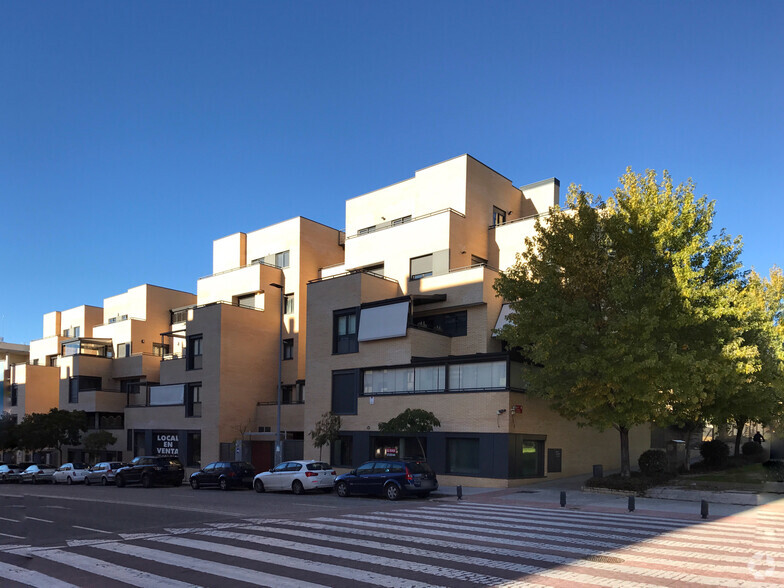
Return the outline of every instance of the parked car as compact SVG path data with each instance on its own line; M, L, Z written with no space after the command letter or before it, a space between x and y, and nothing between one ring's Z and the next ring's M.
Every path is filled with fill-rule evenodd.
M308 490L321 489L325 491L332 491L336 473L328 463L313 460L285 461L270 470L256 475L253 481L253 486L256 492L263 492L267 490L290 490L295 494L301 494Z
M419 460L373 460L363 464L355 470L337 477L335 481L335 488L338 495L342 497L346 497L352 494L369 494L384 495L390 500L398 500L401 496L414 495L421 497L427 497L433 491L437 490L438 486L436 475L425 461Z
M4 483L11 482L19 482L21 472L32 464L27 464L27 466L12 464L4 464L0 466L0 481Z
M99 462L89 469L84 479L85 485L97 484L106 485L114 483L117 470L127 465L127 464L120 462Z
M223 490L227 490L234 487L241 487L252 488L255 471L252 465L246 462L238 461L222 461L210 463L200 470L190 475L190 484L194 491L202 487L216 486Z
M73 462L64 464L58 468L53 475L52 483L65 483L69 485L75 483L79 483L84 482L88 469L87 464L80 462Z
M20 475L20 481L24 483L31 483L35 484L43 482L53 483L53 476L56 470L56 467L45 464L33 464L26 468Z
M163 483L177 486L182 484L184 477L184 469L179 459L171 457L139 456L133 459L130 464L117 470L115 477L115 483L117 487L123 487L128 484L139 483L146 488Z

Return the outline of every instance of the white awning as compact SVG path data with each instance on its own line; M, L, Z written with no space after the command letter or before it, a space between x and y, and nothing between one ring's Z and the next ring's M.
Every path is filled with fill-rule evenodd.
M509 303L504 303L501 308L498 318L496 322L495 329L500 329L510 322L508 319L509 314L513 312L511 308ZM497 334L494 333L493 336L497 338Z
M361 309L358 341L367 341L400 337L405 337L409 318L409 300Z
M173 384L175 385L150 386L149 391L149 406L155 406L176 405L184 403L184 396L185 384Z

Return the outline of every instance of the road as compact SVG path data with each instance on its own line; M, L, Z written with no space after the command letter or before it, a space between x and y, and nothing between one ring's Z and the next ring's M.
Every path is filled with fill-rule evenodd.
M0 582L4 586L191 586L262 585L278 587L328 586L571 586L575 585L628 586L732 586L759 587L784 584L784 511L763 506L740 515L705 521L676 515L593 512L503 502L410 499L394 503L376 498L340 498L331 493L305 495L169 488L60 487L0 486Z

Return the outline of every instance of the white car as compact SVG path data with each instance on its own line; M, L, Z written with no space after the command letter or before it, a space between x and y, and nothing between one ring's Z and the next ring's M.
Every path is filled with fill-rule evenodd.
M52 477L53 483L64 483L68 484L79 483L83 483L89 470L87 464L79 462L65 463L55 471Z
M254 477L253 486L256 492L283 490L290 490L295 494L301 494L309 490L321 489L327 492L332 490L336 473L328 463L312 460L284 461L269 471L260 473Z

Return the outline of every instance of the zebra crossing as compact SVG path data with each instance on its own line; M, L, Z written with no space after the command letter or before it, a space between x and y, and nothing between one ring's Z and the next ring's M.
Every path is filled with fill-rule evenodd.
M492 586L496 587L601 585L617 587L680 586L723 586L764 587L784 584L784 511L762 507L738 516L708 521L690 520L626 513L602 513L519 505L432 502L372 512L319 516L304 519L252 518L108 538L74 541L52 547L0 546L0 584L56 588L70 586L222 586L227 583L290 588L325 586L380 586L392 588L438 586Z

